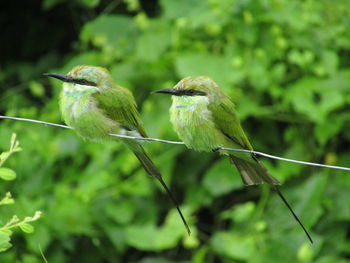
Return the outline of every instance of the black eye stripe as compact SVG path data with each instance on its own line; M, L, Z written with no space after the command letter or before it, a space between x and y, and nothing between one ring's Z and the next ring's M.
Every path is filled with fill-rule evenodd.
M83 79L72 79L72 82L76 84L83 85L93 86L97 86L98 85L94 82Z
M206 96L207 94L205 92L193 89L188 89L190 90L184 90L182 91L182 95L187 96Z

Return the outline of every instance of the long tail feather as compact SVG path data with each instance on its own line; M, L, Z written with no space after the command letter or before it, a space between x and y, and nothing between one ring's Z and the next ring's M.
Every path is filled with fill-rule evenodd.
M253 185L265 183L269 184L274 191L276 192L287 207L295 219L301 227L310 241L312 243L314 243L310 235L285 198L282 194L278 187L281 183L279 181L268 173L266 168L252 155L252 162L238 158L232 155L229 155L230 159L237 168L243 181L247 185Z
M138 159L147 173L151 176L156 178L160 183L165 190L175 206L187 231L190 236L191 232L186 220L182 213L177 201L167 186L162 177L161 174L150 158L148 156L144 150L141 145L139 145L138 149L133 151L135 155Z
M191 235L191 231L180 209L177 201L163 180L162 177L157 177L158 180L166 191L169 196L176 207L177 210L181 218L186 229L188 233L188 235Z
M300 225L307 236L312 245L313 244L313 240L308 232L304 226L301 221L295 213L285 198L282 194L278 187L278 186L274 185L272 188L279 196L287 207L295 219L299 224Z

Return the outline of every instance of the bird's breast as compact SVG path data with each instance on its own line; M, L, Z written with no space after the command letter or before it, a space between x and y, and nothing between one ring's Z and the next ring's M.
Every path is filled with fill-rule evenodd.
M203 97L199 98L195 97L187 97L177 97L173 98L173 103L171 109L171 115L176 123L180 126L184 127L194 123L194 124L198 124L209 121L211 118L211 113L208 108L209 101L207 97Z
M93 110L96 106L95 104L96 104L91 96L87 94L85 94L81 92L67 92L63 91L63 93L61 96L61 110L64 118L66 122L69 122L75 120L79 120L79 119L83 114L87 114L88 112Z
M104 140L108 138L108 133L118 133L120 129L120 125L115 121L109 118L104 111L100 109L98 103L91 93L82 91L68 91L63 90L61 94L61 98L60 105L62 116L66 124L73 128L81 137L92 140Z
M209 151L217 147L221 144L217 135L218 131L213 120L212 114L208 107L209 103L209 99L204 96L193 97L177 97L173 98L173 103L170 110L171 121L177 134L188 147L196 150L205 151Z

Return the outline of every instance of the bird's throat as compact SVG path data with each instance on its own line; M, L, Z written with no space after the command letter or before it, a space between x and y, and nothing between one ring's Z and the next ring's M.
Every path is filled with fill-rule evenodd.
M77 98L81 97L81 96L93 94L97 92L98 92L98 88L94 86L81 85L77 84L65 83L63 87L63 91L64 95L69 96L71 96Z
M173 103L173 107L180 108L184 108L188 110L193 110L201 109L205 108L206 109L209 103L209 101L208 97L204 96L172 96Z

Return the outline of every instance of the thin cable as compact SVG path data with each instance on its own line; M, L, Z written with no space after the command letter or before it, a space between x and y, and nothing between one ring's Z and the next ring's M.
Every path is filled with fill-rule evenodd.
M0 119L6 119L17 120L26 122L30 122L35 123L42 124L46 126L52 126L64 128L68 129L72 129L71 127L64 125L63 125L42 121L30 119L25 118L15 117L4 116L0 115Z
M243 149L235 149L223 147L218 147L219 149L231 151L244 152L251 153L265 157L272 159L300 164L308 165L311 166L315 166L319 167L335 169L342 170L350 171L350 168L346 167L329 165L316 163L303 161L285 158L276 156L261 152L256 151L252 151Z
M261 156L272 159L306 165L334 169L350 171L350 168L346 167L329 165L316 163L297 160L280 157L265 153L257 151L253 151L244 149L236 149L224 147L218 147L217 149L225 150L230 151L243 152L255 154ZM64 125L58 124L42 121L24 118L5 116L0 115L0 119L6 119L15 120L40 124L47 126L51 126L69 129L73 129L71 127ZM108 134L114 137L132 139L136 140L151 141L165 143L169 144L184 145L184 142L173 141L154 138L148 138L131 136L115 134Z

